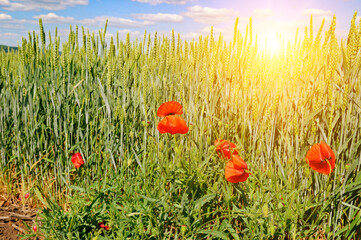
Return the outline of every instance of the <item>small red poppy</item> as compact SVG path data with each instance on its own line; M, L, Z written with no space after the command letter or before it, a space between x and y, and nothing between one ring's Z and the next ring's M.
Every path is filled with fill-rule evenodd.
M105 227L104 223L100 222L99 224L98 222L99 227L101 228L105 228Z
M227 181L234 183L242 182L246 181L249 176L248 169L247 165L241 157L237 155L232 155L232 159L226 164L225 171L225 176Z
M311 168L316 171L325 175L330 174L333 170L335 166L335 155L333 151L325 142L322 141L318 144L313 145L309 151L308 151L306 156L306 160Z
M30 194L28 193L26 193L25 196L26 199L29 198Z
M183 114L183 109L181 104L175 101L164 102L158 109L157 114L158 117L165 117L169 115L174 115L179 114L177 115Z
M37 226L35 224L33 227L33 231L36 232L37 232Z
M158 124L157 129L158 129L160 133L181 134L186 134L189 130L189 129L185 121L182 117L174 115L169 115L162 119Z
M110 226L105 226L105 229L108 230L110 229Z
M214 144L216 148L217 153L220 158L225 157L223 158L230 159L231 157L231 155L237 155L238 153L238 151L236 149L236 145L233 143L232 142L220 139L215 141Z
M76 168L80 168L82 164L83 166L84 162L84 161L80 153L79 152L73 155L71 160L75 167Z

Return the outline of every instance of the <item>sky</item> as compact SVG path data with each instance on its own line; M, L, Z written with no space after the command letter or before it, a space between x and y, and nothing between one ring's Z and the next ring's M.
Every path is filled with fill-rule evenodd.
M270 34L279 34L286 38L293 39L298 27L301 35L304 31L305 27L309 25L311 14L313 18L313 31L316 35L322 19L326 20L326 29L335 13L337 18L336 33L339 39L346 38L353 14L357 11L359 24L361 13L361 0L304 0L300 1L290 0L148 0L0 0L0 44L4 45L17 46L23 37L27 37L29 31L39 32L39 17L43 20L45 31L54 34L56 26L61 40L66 40L71 23L74 30L75 25L83 26L91 32L98 33L104 26L107 18L108 22L107 38L114 36L119 32L120 39L125 39L127 31L133 39L137 38L142 39L145 31L153 33L157 31L158 36L170 36L172 29L181 35L182 39L198 39L199 35L209 34L211 26L215 27L213 32L217 35L221 32L225 39L232 39L235 19L239 17L239 29L244 34L251 16L253 32L259 36Z

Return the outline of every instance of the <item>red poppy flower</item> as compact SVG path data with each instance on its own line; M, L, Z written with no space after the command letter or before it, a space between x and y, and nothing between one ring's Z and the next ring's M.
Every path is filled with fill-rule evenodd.
M187 133L189 129L185 121L182 117L174 115L170 115L168 116L167 116L160 121L157 127L157 128L161 134L165 133L176 134L180 133L181 134L185 134Z
M249 176L248 169L247 165L241 157L237 155L232 155L232 159L226 164L225 171L225 176L227 181L234 183L242 182L246 181Z
M73 155L71 160L75 167L76 168L80 168L84 163L83 159L80 153L79 152Z
M308 151L306 156L306 160L311 168L316 171L323 174L330 174L333 170L335 166L335 155L331 148L324 142L322 141L318 144L313 145L309 151Z
M35 224L33 227L33 231L36 232L37 232L37 226Z
M177 115L183 114L183 109L181 104L175 101L171 101L163 103L160 107L159 107L157 112L157 116L161 117L165 117L169 115L174 115L179 114Z
M25 196L26 199L29 198L30 194L28 193L26 193Z
M105 229L108 230L110 229L110 226L105 226Z
M214 144L216 147L216 149L217 153L220 158L223 157L229 159L231 158L231 155L237 155L238 153L238 151L236 149L236 145L233 143L232 142L220 139L215 141Z
M105 228L105 227L104 223L100 222L99 224L98 222L99 227L101 228Z

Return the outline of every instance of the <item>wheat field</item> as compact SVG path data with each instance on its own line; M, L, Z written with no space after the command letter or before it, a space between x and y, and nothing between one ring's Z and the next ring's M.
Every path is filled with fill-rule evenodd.
M32 204L39 207L38 231L26 236L44 239L180 239L361 239L361 233L361 22L357 22L354 14L346 39L338 39L335 34L336 20L335 15L329 28L324 28L324 20L316 32L311 17L309 26L292 41L285 41L282 50L272 53L260 50L250 19L246 34L241 34L236 18L233 40L227 42L222 35L215 36L212 29L208 35L189 41L174 33L169 37L144 32L144 38L130 41L129 32L126 39L113 38L105 40L107 25L96 34L78 26L70 26L69 38L61 41L57 33L46 33L40 18L40 35L30 31L28 36L23 38L17 51L0 52L0 178L8 195L15 197L30 193ZM251 174L244 183L229 183L224 176L225 162L218 157L213 142L218 139L226 139L235 143ZM183 105L183 117L189 127L189 133L180 135L160 134L156 127L160 119L157 115L157 108L166 101L177 101ZM336 158L335 170L327 176L310 169L305 158L309 148L320 141L326 142L334 151ZM75 169L70 159L77 151L84 157L84 165ZM101 222L107 223L111 229L105 230L97 226Z

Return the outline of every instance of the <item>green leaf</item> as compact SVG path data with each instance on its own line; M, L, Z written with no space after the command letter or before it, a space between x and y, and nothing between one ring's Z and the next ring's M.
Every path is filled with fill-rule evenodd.
M214 194L210 194L203 197L199 199L194 202L194 208L196 209L200 209L202 206L216 197L216 193L212 193Z
M205 238L211 237L209 236L216 237L218 239L230 240L229 239L229 237L224 233L219 231L213 230L202 230L197 232L200 234L206 234L207 236Z

